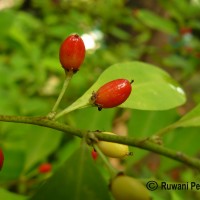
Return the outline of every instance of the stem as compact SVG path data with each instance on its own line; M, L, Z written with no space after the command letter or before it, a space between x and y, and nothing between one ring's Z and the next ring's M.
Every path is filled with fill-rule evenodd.
M178 127L176 125L178 124L174 123L168 126L163 128L154 134L153 136L157 136L161 137L165 135L167 133L176 128Z
M101 151L96 144L93 144L94 148L97 152L107 167L110 173L111 177L112 177L116 176L117 172L118 171L114 168L113 167L110 163L106 157Z
M194 157L191 157L179 151L172 150L170 149L157 144L155 144L147 140L140 139L129 137L128 137L100 133L94 135L99 140L118 143L138 147L138 148L148 150L159 154L170 158L183 163L187 165L195 168L199 170L200 170L200 160ZM21 123L30 124L51 128L60 131L67 133L69 133L82 138L83 137L88 133L88 131L82 130L77 129L59 122L53 121L49 119L46 117L36 117L16 116L12 116L0 115L0 121L9 122Z
M47 116L49 119L53 119L55 117L56 111L61 101L68 86L70 81L73 76L73 71L70 71L66 73L66 77L62 88L60 93L56 101L56 102L53 107L52 110Z
M60 112L59 113L55 115L54 119L57 119L67 114L72 111L79 109L85 108L91 105L92 104L86 103L88 104L82 104L84 105L78 104L74 106L73 104Z

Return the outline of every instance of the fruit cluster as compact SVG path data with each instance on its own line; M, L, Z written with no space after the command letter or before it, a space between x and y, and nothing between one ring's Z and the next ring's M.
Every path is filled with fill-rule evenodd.
M131 85L133 81L129 82L128 80L124 79L120 78L122 79L118 79L110 81L111 82L106 83L97 90L97 92L93 92L91 96L91 103L99 108L97 109L100 110L103 108L112 108L118 106L126 101L131 93L132 89ZM85 56L85 46L83 41L79 35L77 34L72 34L65 39L61 45L59 53L60 62L65 71L68 72L76 73L80 68L84 60Z
M130 95L132 90L132 85L133 81L129 81L125 79L121 78L122 79L117 79L106 83L102 86L95 92L91 96L90 101L92 105L97 106L99 111L103 108L111 108L116 107L120 105L126 101ZM65 71L74 73L78 71L85 58L85 46L83 41L78 34L73 34L68 36L61 45L59 53L60 58L60 62ZM129 154L128 147L127 145L118 144L109 142L99 141L97 144L102 152L106 155L110 157L121 158ZM115 133L104 132L111 135ZM95 157L95 152L93 152L93 157Z
M92 105L97 107L99 111L105 108L111 108L116 107L120 105L126 101L130 95L132 90L132 83L134 82L123 78L119 78L108 82L101 86L97 91L92 93L89 101ZM72 74L76 73L79 69L84 60L85 54L85 48L84 43L79 35L75 34L72 34L64 40L65 41L61 44L59 56L60 56L60 62L66 73L71 72ZM147 190L140 182L133 178L120 174L119 174L111 180L110 187L111 192L116 200L131 200L135 199L140 200L149 200L149 194ZM127 145L120 144L112 142L102 141L98 141L94 143L94 148L91 153L92 158L95 160L98 158L98 153L102 153L106 156L116 158L122 158L130 154L129 149ZM39 173L45 173L51 171L51 167L47 162L39 167ZM108 135L116 135L116 134L109 132L101 132ZM95 150L98 149L98 151Z

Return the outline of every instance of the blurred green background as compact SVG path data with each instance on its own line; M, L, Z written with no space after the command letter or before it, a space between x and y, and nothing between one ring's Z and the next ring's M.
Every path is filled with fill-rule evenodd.
M77 111L65 117L62 121L74 127L90 130L102 130L111 131L116 130L116 119L122 117L123 124L122 129L126 128L131 136L148 136L176 120L200 102L200 0L173 0L169 1L161 0L107 0L0 0L0 114L36 116L45 115L50 111L59 93L64 79L64 72L59 62L58 53L61 42L71 33L79 33L85 42L87 51L84 63L77 75L75 75L61 104L61 108L65 108L80 96L93 84L104 69L113 64L124 61L142 61L153 64L169 72L182 86L186 92L188 100L185 105L177 109L159 112L131 110L112 109L97 114L93 108ZM5 152L5 165L0 174L0 184L3 188L19 194L31 195L38 185L46 177L40 177L37 172L37 167L43 162L51 162L54 170L65 161L79 145L80 141L72 136L40 127L7 123L0 123L0 146ZM132 149L135 155L134 159L129 157L124 164L128 173L140 177L154 176L166 180L173 180L174 167L178 167L176 180L185 181L194 176L194 171L187 169L175 162L152 155L145 151ZM199 144L196 138L199 132L199 128L179 130L185 139L177 143L172 142L180 139L177 135L166 138L166 144L171 147L183 150L192 155L199 153ZM182 194L161 194L157 192L155 199L161 198L178 200ZM188 193L189 197L198 199L198 194ZM8 195L5 190L0 190L0 195ZM10 197L4 200L18 198L19 197ZM193 134L186 135L188 131Z

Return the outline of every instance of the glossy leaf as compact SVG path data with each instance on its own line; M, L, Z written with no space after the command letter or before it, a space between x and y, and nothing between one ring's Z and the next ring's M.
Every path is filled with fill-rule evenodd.
M81 148L74 153L67 161L67 162L63 164L47 182L41 186L41 187L37 192L30 200L44 200L67 199L80 200L84 199L91 200L110 200L109 192L108 187L103 178L99 173L95 165L95 163L92 159L90 153L84 143Z
M120 78L124 78L130 80L134 80L132 87L132 92L127 101L120 105L119 107L136 109L145 110L164 110L176 107L182 105L186 100L184 92L178 84L166 72L159 68L152 65L140 62L124 62L126 63L121 63L113 65L104 71L99 78L87 92L69 107L68 106L67 111L68 111L87 106L89 106L89 102L93 91L98 91L99 87L108 82L112 80Z

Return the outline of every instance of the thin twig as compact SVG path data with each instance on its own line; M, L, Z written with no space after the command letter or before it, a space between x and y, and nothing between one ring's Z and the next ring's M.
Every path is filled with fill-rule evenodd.
M183 163L190 166L200 170L200 160L196 158L192 157L189 156L181 152L170 149L154 143L148 140L143 140L130 137L119 136L107 134L99 133L95 135L98 140L113 142L124 144L136 147L150 151L157 153ZM30 124L51 128L60 131L75 135L76 136L81 137L81 138L89 132L85 130L79 130L70 126L54 121L50 120L46 117L38 117L16 116L12 116L0 115L0 121L8 122L21 123Z
M53 107L51 112L49 113L47 117L50 119L53 119L55 117L56 113L56 112L61 101L68 86L70 81L73 76L73 71L68 71L70 72L66 72L66 76L63 86L59 95Z

